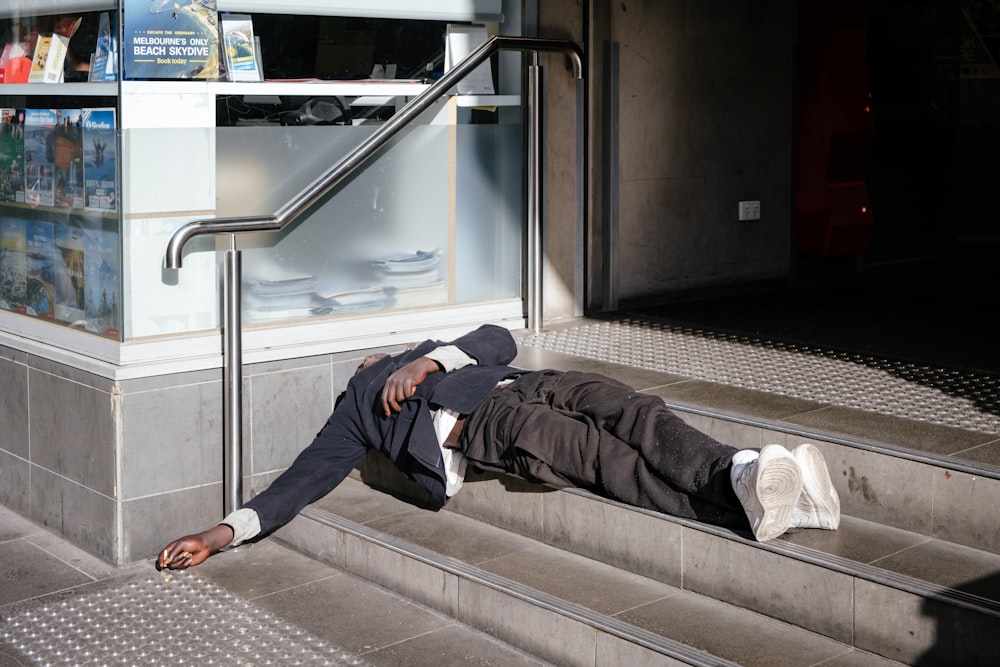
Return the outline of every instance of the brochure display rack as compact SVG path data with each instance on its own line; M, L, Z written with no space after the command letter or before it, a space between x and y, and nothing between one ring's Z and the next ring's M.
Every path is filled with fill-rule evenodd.
M188 262L179 287L161 274L159 256L171 230L194 219L271 213L432 82L457 57L495 30L503 14L500 0L442 1L421 9L396 2L363 3L306 1L290 5L246 0L69 0L25 0L0 18L5 43L0 102L0 217L5 221L0 262L0 313L34 317L121 342L218 328L218 293L192 284L214 285L212 247ZM248 242L246 248L261 247L260 260L247 261L247 321L249 325L518 297L520 267L498 268L520 251L516 219L486 222L515 229L483 229L501 257L488 262L480 250L463 280L456 251L465 242L462 215L473 228L492 215L473 194L500 169L517 168L517 161L471 155L479 171L461 169L462 154L519 140L519 88L497 95L488 66L474 89L444 101L388 155L374 160L303 232L331 238L325 249L293 237ZM101 270L85 270L77 282L98 272L108 278L99 290L82 284L83 304L65 301L70 291L20 268L34 263L63 269L57 244L22 244L22 231L49 226L63 238L84 237L95 247L120 246L116 263L100 252ZM412 273L385 269L405 256L432 257L436 267ZM20 54L49 74L21 83L16 63ZM499 192L518 197L515 173ZM59 63L46 63L54 43L61 43ZM300 274L311 277L312 289L304 292ZM112 303L115 317L96 316ZM84 262L99 260L83 249ZM106 290L112 275L118 288Z

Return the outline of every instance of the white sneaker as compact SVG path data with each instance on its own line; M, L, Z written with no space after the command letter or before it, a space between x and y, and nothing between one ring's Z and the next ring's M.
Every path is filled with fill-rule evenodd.
M836 530L840 522L840 501L838 493L833 486L825 460L818 448L811 444L807 443L797 446L793 451L793 455L800 467L803 480L803 489L794 509L791 524L791 528L810 528Z
M731 480L737 496L743 506L756 539L762 542L771 540L786 532L791 525L794 507L802 494L803 482L800 465L789 451L780 445L766 445L755 459L749 461L738 451L731 469Z

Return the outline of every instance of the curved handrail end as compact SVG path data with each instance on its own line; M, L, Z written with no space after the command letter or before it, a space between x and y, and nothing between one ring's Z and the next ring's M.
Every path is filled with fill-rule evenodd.
M199 230L203 227L201 221L196 221L185 224L174 231L168 241L165 253L165 268L170 269L180 269L182 266L182 255L184 247L189 240L203 232Z

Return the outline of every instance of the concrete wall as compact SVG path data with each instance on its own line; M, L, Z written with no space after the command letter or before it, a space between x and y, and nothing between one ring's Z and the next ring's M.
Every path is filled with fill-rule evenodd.
M119 399L112 381L0 345L0 503L61 533L70 540L111 561L118 547L114 528L118 518L118 475L119 457L116 425L121 417Z
M685 290L784 276L790 271L792 222L792 175L796 4L788 0L595 0L584 7L570 0L540 3L540 35L573 38L585 30L588 59L589 169L585 182L588 214L586 235L587 307L599 310L605 296L600 272L608 259L601 235L604 228L602 174L612 156L603 154L603 97L611 87L602 77L603 43L619 44L619 174L616 182L618 205L616 295L623 303ZM569 284L568 245L573 229L564 212L570 194L564 140L549 142L547 197L549 283ZM572 124L562 78L549 76L548 133L557 137ZM548 288L545 307L547 322L572 315L565 301ZM762 220L739 223L737 211L740 200L761 200Z
M583 136L584 81L574 79L569 59L562 54L541 54L544 76L544 117L547 121L544 129L543 160L543 201L545 264L543 280L544 320L550 321L574 317L583 314L584 240L583 208L584 184L582 174L583 156L578 138ZM584 4L579 0L544 0L539 3L538 36L568 40L583 44Z
M0 503L64 535L71 542L116 565L152 557L167 539L213 526L223 515L223 424L222 371L208 370L115 382L0 345ZM336 396L345 386L363 353L349 352L247 366L244 370L244 496L265 486L309 443L328 418Z

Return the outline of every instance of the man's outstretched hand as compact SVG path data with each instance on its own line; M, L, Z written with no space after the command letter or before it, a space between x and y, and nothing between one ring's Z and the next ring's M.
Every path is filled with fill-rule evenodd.
M421 357L394 371L386 381L382 393L382 405L384 412L387 417L393 412L399 412L401 403L414 394L418 385L424 381L429 374L442 370L437 362L426 357Z
M199 534L188 535L170 543L160 552L156 562L156 567L159 571L163 569L180 570L195 566L205 561L209 556L227 546L233 539L233 529L226 524L220 524Z

